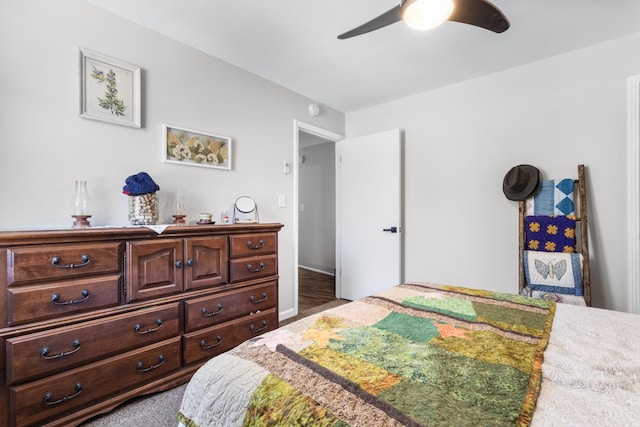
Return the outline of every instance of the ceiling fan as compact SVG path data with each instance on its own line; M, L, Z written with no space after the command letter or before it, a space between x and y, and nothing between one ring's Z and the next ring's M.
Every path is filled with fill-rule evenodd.
M351 30L339 35L337 39L345 39L364 34L384 27L399 21L403 21L412 28L423 30L433 28L448 20L476 26L498 33L506 31L510 25L509 21L497 7L485 0L401 0L400 4L379 16Z

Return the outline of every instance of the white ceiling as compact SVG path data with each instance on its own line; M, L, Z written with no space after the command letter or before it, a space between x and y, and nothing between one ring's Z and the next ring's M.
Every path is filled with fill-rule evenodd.
M640 32L640 0L493 0L511 22L511 28L501 34L454 22L447 22L435 30L418 32L398 23L364 35L340 41L336 36L359 25L397 5L400 0L85 0L114 13L267 79L342 112L349 112L520 65L634 33Z

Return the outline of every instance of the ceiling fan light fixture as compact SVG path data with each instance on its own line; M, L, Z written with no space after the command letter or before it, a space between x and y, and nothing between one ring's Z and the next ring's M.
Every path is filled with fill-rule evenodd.
M452 0L408 0L403 7L402 19L409 27L418 30L428 30L436 27L440 25L448 19L453 11L454 5Z

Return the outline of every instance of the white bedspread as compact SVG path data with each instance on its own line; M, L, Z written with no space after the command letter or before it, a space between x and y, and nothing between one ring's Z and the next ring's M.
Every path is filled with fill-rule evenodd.
M640 316L600 309L580 307L558 303L549 344L544 354L542 387L531 426L599 426L640 426Z

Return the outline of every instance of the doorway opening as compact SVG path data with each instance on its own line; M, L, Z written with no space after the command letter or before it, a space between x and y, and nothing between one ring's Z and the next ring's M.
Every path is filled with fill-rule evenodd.
M335 284L336 213L335 170L335 143L341 140L344 136L295 120L294 156L296 160L294 183L294 252L296 271L294 289L294 304L296 316L336 299Z

